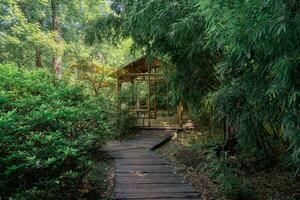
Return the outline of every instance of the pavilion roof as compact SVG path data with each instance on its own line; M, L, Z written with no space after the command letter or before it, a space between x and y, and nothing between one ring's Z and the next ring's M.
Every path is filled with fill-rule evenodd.
M125 81L130 81L136 79L138 76L138 74L144 74L148 73L148 66L149 64L152 69L154 68L158 68L162 66L163 62L156 58L150 59L152 60L147 60L146 56L144 56L140 58L123 66L122 68L117 71L117 74L118 80Z

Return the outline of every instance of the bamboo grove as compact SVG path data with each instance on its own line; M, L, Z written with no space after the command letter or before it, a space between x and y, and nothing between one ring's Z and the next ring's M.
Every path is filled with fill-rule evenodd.
M284 148L284 160L297 172L300 166L300 109L299 105L300 75L300 2L296 0L204 0L116 0L111 2L111 6L114 12L90 21L86 33L86 41L91 44L109 40L114 42L124 38L132 38L134 42L134 50L142 49L149 55L157 56L168 61L172 65L169 70L169 80L172 87L174 103L182 98L190 111L197 119L208 118L213 120L214 124L226 124L226 140L223 146L224 150L243 152L250 156L257 156L263 159L276 160L281 156L277 153L279 148Z

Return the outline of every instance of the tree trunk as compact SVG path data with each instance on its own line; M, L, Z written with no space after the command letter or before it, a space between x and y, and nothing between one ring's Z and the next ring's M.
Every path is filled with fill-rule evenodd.
M36 51L35 57L36 67L38 68L42 68L43 67L42 63L41 52L38 48Z
M61 42L61 25L60 20L59 5L59 1L57 0L51 0L52 13L52 17L53 29L56 34L56 42L59 43ZM53 68L56 76L60 79L62 76L62 60L60 55L54 55L53 60Z
M42 60L42 53L41 49L37 48L36 51L35 58L36 66L37 68L41 68L43 67ZM39 19L39 24L42 31L43 29L43 25L44 21L43 19Z

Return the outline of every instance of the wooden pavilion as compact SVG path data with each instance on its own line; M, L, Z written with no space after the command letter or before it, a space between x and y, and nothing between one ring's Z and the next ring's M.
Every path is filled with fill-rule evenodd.
M136 105L130 108L130 111L135 112L138 119L142 119L143 126L145 124L145 120L148 121L148 126L150 126L150 119L157 119L157 101L156 97L157 93L157 83L164 84L168 84L164 74L160 73L159 70L164 64L161 60L155 58L151 59L148 59L144 56L122 67L117 73L117 91L119 98L121 91L123 83L131 83L134 88L134 83L143 82L147 82L148 91L147 106L143 107ZM153 93L153 102L151 102L151 96ZM119 105L121 105L120 98L119 99ZM169 104L167 101L167 105Z

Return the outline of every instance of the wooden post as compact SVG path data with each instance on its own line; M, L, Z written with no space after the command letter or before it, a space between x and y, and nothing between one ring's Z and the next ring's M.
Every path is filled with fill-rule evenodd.
M148 126L150 126L151 109L151 104L150 100L151 96L151 82L150 80L151 76L150 78L151 68L149 64L148 65Z
M167 103L167 114L169 114L169 97L168 92L169 84L167 81L166 89Z
M154 77L154 108L155 120L157 117L157 106L156 91L156 77ZM155 75L156 73L156 67L154 71L155 71Z
M135 93L134 95L135 91L135 87L134 89L135 85L133 79L131 82L130 80L131 86L131 103L135 104Z
M116 91L117 89L117 99L118 107L119 111L121 107L121 98L120 100L121 92L121 84L119 80L117 80Z
M183 123L183 111L184 109L183 104L181 99L178 106L177 104L177 117L180 129L181 127L182 129Z

